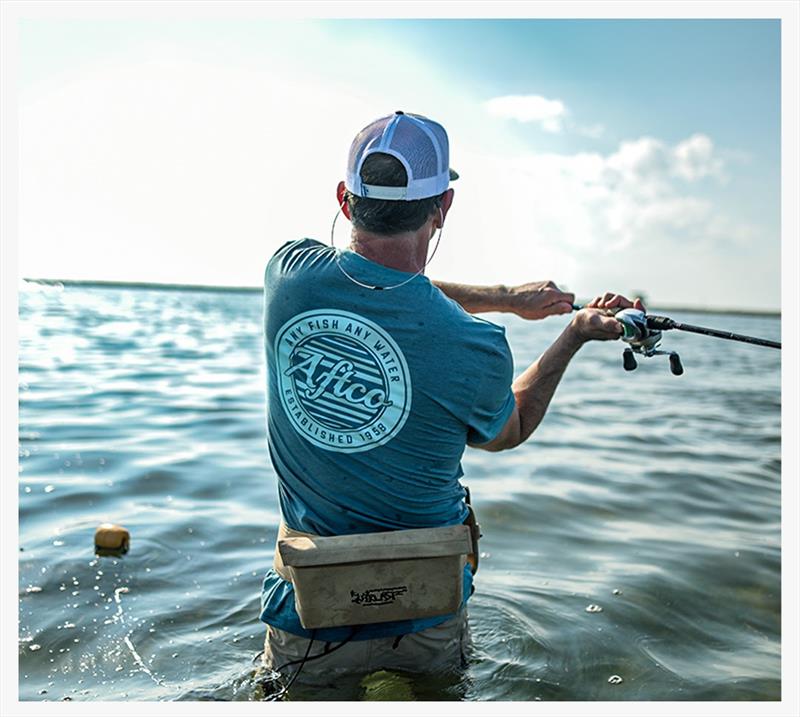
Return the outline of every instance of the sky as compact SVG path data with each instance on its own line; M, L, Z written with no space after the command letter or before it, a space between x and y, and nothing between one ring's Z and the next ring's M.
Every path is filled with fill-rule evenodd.
M309 236L328 243L336 207L335 186L344 175L348 147L355 134L373 119L400 110L431 116L447 128L453 165L460 175L438 253L426 272L431 278L477 284L512 284L549 279L585 298L608 291L643 294L655 305L777 310L781 302L781 25L779 20L399 20L196 19L22 19L19 30L18 94L20 127L19 268L21 277L259 286L268 257L287 240ZM341 248L350 241L347 220L337 223L334 241Z

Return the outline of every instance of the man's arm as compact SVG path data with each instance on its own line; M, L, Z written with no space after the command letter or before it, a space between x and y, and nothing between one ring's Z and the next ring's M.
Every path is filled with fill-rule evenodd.
M621 323L607 313L607 309L635 307L644 310L640 300L632 302L621 296L609 293L592 301L586 309L579 311L554 343L512 383L516 405L510 417L498 436L490 442L473 446L488 451L498 451L513 448L524 442L540 424L569 362L585 342L592 340L617 340L622 333Z
M504 285L488 286L478 286L445 282L433 281L432 283L446 295L458 303L469 313L498 312L514 313L528 320L541 319L551 315L570 313L574 302L574 294L562 291L551 281L534 282L514 287L508 287Z

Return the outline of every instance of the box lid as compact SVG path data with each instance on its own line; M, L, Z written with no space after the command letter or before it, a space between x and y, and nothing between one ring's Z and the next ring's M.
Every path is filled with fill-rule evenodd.
M304 567L384 560L393 560L464 555L472 551L470 528L466 525L446 526L448 527L416 529L327 537L295 537L278 540L278 549L284 564L291 567Z

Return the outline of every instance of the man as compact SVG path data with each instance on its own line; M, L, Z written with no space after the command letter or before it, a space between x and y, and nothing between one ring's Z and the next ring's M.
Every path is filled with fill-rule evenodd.
M265 276L265 346L268 369L268 427L270 455L277 475L283 525L278 536L336 536L460 525L468 518L460 461L467 444L489 451L510 449L525 441L541 421L568 362L586 341L617 339L622 331L618 322L599 309L633 305L624 297L608 294L592 302L593 309L579 311L555 342L515 380L504 329L470 314L485 311L507 311L532 320L572 312L574 297L547 281L509 289L433 283L423 275L431 239L441 230L453 203L448 137L441 125L421 116L399 112L372 122L357 135L350 149L346 180L336 187L340 211L353 225L350 249L341 251L309 239L287 243L270 259ZM386 669L430 671L461 666L469 635L465 605L472 591L472 571L464 569L462 606L456 613L398 621L306 630L298 617L290 574L276 553L276 565L264 579L261 619L268 624L264 658L266 667L293 675L302 666L302 681L334 680L340 672Z

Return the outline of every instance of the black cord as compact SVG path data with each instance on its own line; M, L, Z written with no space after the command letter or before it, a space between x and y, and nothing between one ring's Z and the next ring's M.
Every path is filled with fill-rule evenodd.
M290 688L300 673L306 662L328 655L347 644L353 638L357 631L357 628L352 628L351 634L343 641L331 649L327 649L331 643L327 642L322 652L310 657L309 654L314 641L314 637L316 630L312 630L312 635L303 658L298 659L287 662L277 668L272 670L279 673L285 668L299 663L299 667L284 687L276 693L268 698L271 701L277 701L287 694Z
M300 661L300 665L288 682L281 690L272 697L272 700L276 700L280 699L288 693L288 691L298 676L308 658L312 646L314 642L314 635L315 631L312 631L312 636L310 640L304 656ZM299 661L295 661L286 664L292 664ZM282 668L287 666L285 664Z
M286 663L275 669L276 673L285 668L298 663L304 663L327 655L332 653L346 644L353 638L357 631L357 629L353 628L351 633L348 637L333 648L327 649L327 647L330 643L326 643L326 649L323 649L323 652L317 654L311 657L308 657L308 650L304 658L293 660ZM313 642L313 636L311 641Z

